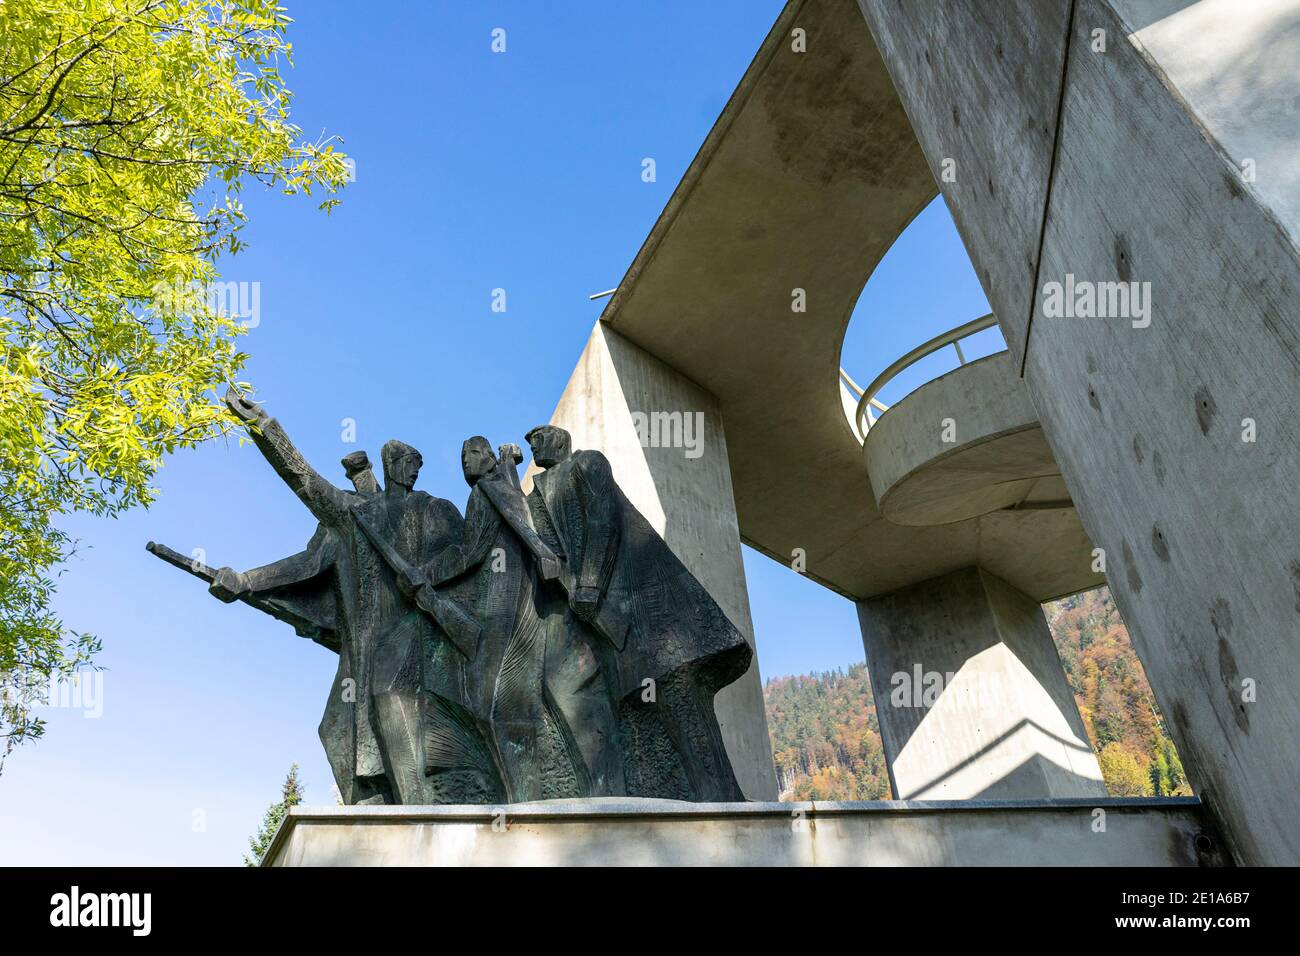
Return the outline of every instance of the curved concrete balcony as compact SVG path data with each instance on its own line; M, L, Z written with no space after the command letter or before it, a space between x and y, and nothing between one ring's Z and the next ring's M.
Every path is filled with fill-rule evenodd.
M1104 575L1088 570L1089 544L1058 466L1010 353L1004 350L967 363L959 342L997 324L989 314L922 343L890 365L864 390L840 368L841 392L849 422L862 445L863 461L879 515L891 524L914 528L974 527L983 566L1026 586L1030 594L1063 594L1104 583ZM960 365L916 389L888 407L875 396L904 369L948 346L954 346Z
M1006 509L1072 508L1070 498L1022 381L1017 377L1010 353L1003 351L961 366L922 386L888 409L868 431L863 445L869 478L878 507L886 519L900 525L923 526L947 524Z
M1078 517L1011 354L1006 350L966 363L959 341L997 324L990 314L929 340L894 362L863 390L841 369L841 379L859 398L856 405L846 400L844 408L861 443L867 476L878 511L890 524L918 528L973 524L977 531L983 566L1029 586L1028 594L1061 594L1102 583L1105 576L1086 570L1091 547L1079 524ZM878 401L877 393L907 367L952 344L961 365L926 383L890 406Z

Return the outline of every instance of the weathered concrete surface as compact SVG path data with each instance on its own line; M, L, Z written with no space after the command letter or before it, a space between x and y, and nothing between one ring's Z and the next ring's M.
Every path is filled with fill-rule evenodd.
M858 603L867 661L893 793L901 799L945 799L1104 796L1107 792L1039 604L983 570L970 568Z
M1242 862L1300 864L1300 764L1291 757L1300 720L1300 482L1295 464L1300 460L1300 201L1295 190L1300 133L1295 83L1300 7L1296 2L1077 0L1072 34L1066 26L1070 3L861 2L933 169L955 158L958 178L942 188L1013 353L1025 355L1025 381L1086 529L1109 556L1110 584L1189 772ZM1150 282L1151 325L1137 329L1129 319L1047 318L1037 290L1069 274L1085 280ZM1065 79L1056 170L1037 281L1038 237L1063 75ZM1106 52L1093 51L1094 30L1106 31ZM1254 158L1257 181L1242 178Z
M268 850L264 866L583 866L790 865L813 866L1211 866L1222 862L1202 828L1198 800L1099 799L1095 800L825 803L694 804L646 800L561 801L501 807L292 807Z
M1264 208L1270 209L1294 241L1300 241L1300 163L1296 163L1296 64L1300 62L1300 7L1291 1L1261 0L1246 4L1236 0L1117 0L1111 5L1123 19L1131 41L1171 87L1192 106L1199 120L1227 156L1237 161L1253 158L1258 176L1250 186Z
M706 589L753 647L754 639L732 492L727 440L716 398L613 331L598 323L549 422L571 432L574 449L596 449L608 456L618 485ZM744 794L752 800L773 799L778 794L756 655L746 675L716 694L715 709L733 769ZM523 484L529 491L535 466L531 466Z
M875 504L860 445L844 415L837 373L845 328L869 273L917 212L935 196L936 185L854 0L793 0L782 13L602 315L605 323L716 396L726 422L737 515L742 539L787 566L801 548L809 577L855 600L970 565L996 566L1036 599L1045 600L1063 594L1057 572L1038 577L1039 568L1051 568L1062 518L1050 512L1025 512L998 522L994 533L972 520L935 527L903 527L883 519ZM854 368L884 368L896 354L852 356ZM792 30L806 31L806 53L792 50ZM796 289L806 294L807 312L791 311Z
M873 490L883 515L894 523L914 525L948 523L1006 508L1073 508L1057 465L1039 425L1028 393L1010 353L1001 352L962 366L926 384L893 405L870 430L864 448ZM1052 555L1072 581L1062 581L1062 594L1076 581L1076 590L1103 584L1103 575L1089 575L1091 543L1078 525L1073 539L1059 542Z
M1060 474L1038 426L1037 415L1009 352L1001 352L961 366L925 384L891 406L870 430L863 445L873 492L884 516L894 523L923 525L947 523L1023 502L1038 480Z

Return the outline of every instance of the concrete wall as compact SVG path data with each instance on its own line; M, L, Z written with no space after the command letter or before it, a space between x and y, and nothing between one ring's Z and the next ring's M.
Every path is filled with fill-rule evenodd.
M893 793L900 799L1001 799L1047 797L1105 797L1105 786L1039 604L980 568L969 568L858 603L866 656Z
M1295 188L1300 140L1295 73L1300 44L1300 4L1292 0L1150 0L953 4L930 0L859 0L1013 353L1023 357L1025 381L1085 528L1107 555L1109 583L1190 775L1241 862L1300 864L1300 764L1293 757L1300 720L1300 415L1300 199ZM1137 329L1129 318L1052 318L1045 315L1041 287L1068 274L1087 280L1150 282L1150 326ZM956 182L941 177L943 159L955 159ZM1100 29L1106 50L1093 50Z
M649 800L563 801L502 807L292 807L267 852L263 866L439 865L634 866L678 865L927 866L950 865L1007 866L1190 866L1222 862L1202 831L1197 801L1099 799L1026 803L823 803L699 804Z
M619 486L709 592L753 647L754 641L732 491L729 461L722 419L716 400L705 390L598 322L550 421L571 431L574 449L597 449L610 459ZM714 702L726 747L741 788L749 800L775 799L776 781L756 656L746 675L717 694ZM699 440L683 447L643 447L632 414L678 413L703 426L701 433L676 433ZM663 427L649 429L648 438L671 442L672 431Z

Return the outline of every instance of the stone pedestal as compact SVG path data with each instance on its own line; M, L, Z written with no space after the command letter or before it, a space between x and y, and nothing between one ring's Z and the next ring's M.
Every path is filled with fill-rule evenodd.
M1101 797L1107 792L1039 604L978 567L968 568L858 603L868 668L894 795L902 799Z
M695 804L667 801L608 798L489 807L292 807L268 850L264 866L618 865L623 866L719 865L924 866L949 865L1150 866L1214 865L1222 862L1201 826L1199 802L1195 798L1020 801Z

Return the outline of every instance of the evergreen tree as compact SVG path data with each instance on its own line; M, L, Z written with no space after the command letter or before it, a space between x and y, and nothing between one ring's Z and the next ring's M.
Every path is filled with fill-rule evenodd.
M298 764L294 762L283 784L281 800L269 807L265 814L260 828L257 834L249 839L249 844L252 855L244 855L245 866L254 867L259 866L274 836L290 807L300 804L303 798L303 789L298 776Z
M1150 765L1149 770L1153 796L1159 797L1168 795L1169 791L1168 778L1168 768L1163 753L1158 753Z
M1161 745L1163 757L1167 767L1167 774L1168 786L1167 795L1176 796L1188 796L1193 795L1190 786L1187 782L1185 772L1172 740L1162 735Z

